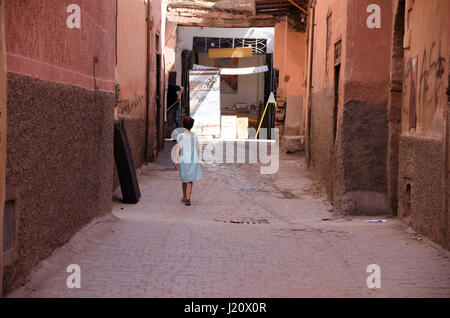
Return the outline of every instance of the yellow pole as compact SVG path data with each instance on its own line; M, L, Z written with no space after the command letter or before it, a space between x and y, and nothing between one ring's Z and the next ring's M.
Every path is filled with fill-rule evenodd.
M262 123L262 122L264 119L269 103L270 102L267 102L265 108L265 110L264 111L259 125L257 131L255 138L256 139L257 139Z
M259 125L258 128L255 138L256 140L258 137L258 136L262 123L262 122L264 119L269 103L269 100L267 103L264 111ZM277 109L277 105L275 102L275 106Z

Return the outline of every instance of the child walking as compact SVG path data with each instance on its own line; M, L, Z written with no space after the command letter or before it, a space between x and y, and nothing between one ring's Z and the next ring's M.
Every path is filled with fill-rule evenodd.
M182 183L183 197L181 200L185 205L190 206L191 204L191 197L193 185L193 182L202 179L202 175L199 157L199 146L197 134L191 132L191 130L194 125L194 119L190 117L183 118L183 126L186 130L177 137L177 141L178 143L176 151L176 159L174 163L174 167L179 170L180 176Z

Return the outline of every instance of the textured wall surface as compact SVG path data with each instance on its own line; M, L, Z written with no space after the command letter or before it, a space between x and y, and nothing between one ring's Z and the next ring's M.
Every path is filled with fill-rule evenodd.
M7 292L25 281L30 270L41 260L49 256L54 249L64 243L83 226L96 217L108 213L111 208L113 163L113 133L115 66L115 35L116 7L115 0L79 1L81 23L80 28L69 28L66 22L71 13L67 11L72 1L37 0L33 1L5 1L6 45L8 73L8 117L7 174L6 178L7 196L13 191L18 217L18 256L5 270L4 292Z
M449 248L450 244L448 233L449 229L448 212L445 206L445 198L449 189L445 179L448 168L444 166L444 151L449 151L444 146L448 98L446 92L449 83L448 70L449 35L447 31L449 27L449 1L429 0L417 0L415 1L406 1L406 13L404 24L404 40L403 44L405 48L403 65L404 73L402 84L403 88L401 98L402 107L401 116L401 131L398 160L399 173L398 184L398 211L399 217L416 230L431 239ZM406 185L410 182L410 194L406 196Z
M381 29L371 29L367 27L366 22L369 15L366 8L372 3L368 0L351 0L335 2L324 0L318 0L316 6L312 71L312 85L310 101L311 117L309 145L312 168L319 173L319 179L329 198L333 199L338 211L353 214L386 214L386 151L388 135L387 109L389 78L390 41L390 29L392 18L391 2L388 0L378 1L381 8ZM337 77L335 63L336 44L342 40L339 77ZM335 100L336 93L340 94Z
M315 8L314 31L313 45L311 45L311 36L309 39L312 52L312 70L308 68L308 79L311 83L311 89L307 93L308 111L306 119L310 118L306 132L309 136L305 142L306 151L310 157L310 166L315 173L322 188L330 200L333 200L333 183L335 173L339 174L339 171L335 171L334 153L335 149L334 128L335 91L334 82L334 46L337 41L342 40L341 79L341 84L338 89L340 97L339 103L343 103L343 81L342 70L346 64L345 51L346 53L347 1L318 0ZM327 17L331 16L331 30L329 40L330 44L327 49Z
M403 96L405 105L402 114L402 133L407 133L438 138L442 138L444 130L444 111L447 105L446 87L448 87L447 60L449 37L447 33L449 1L431 0L418 0L414 2L408 1L410 11L408 15L406 33L406 45L409 49L405 51L405 71ZM411 102L416 104L416 123L414 129L410 130ZM410 63L413 58L417 59L417 71L413 72ZM415 88L411 85L415 81ZM422 26L426 25L426 29Z
M340 143L336 154L338 163L338 167L342 166L343 171L335 175L336 185L340 185L342 189L335 189L335 193L343 193L343 197L335 196L338 206L343 205L342 210L350 214L378 215L386 213L386 192L387 188L386 179L386 155L388 134L387 123L387 103L372 104L353 100L344 103L344 110L339 135Z
M140 0L118 0L117 39L117 81L120 87L119 98L119 103L115 109L115 119L120 120L124 120L127 134L132 152L133 160L136 168L138 168L144 163L145 155L145 124L146 112L147 56L147 4ZM114 187L118 186L118 181L115 177Z
M70 14L67 10L68 6L75 2L71 0L35 0L33 1L6 1L6 30L8 71L56 82L65 83L90 89L94 89L94 77L98 88L103 91L114 92L115 60L115 0L75 1L81 7L81 29L68 29L66 21ZM94 74L94 57L98 58Z
M6 166L6 125L6 83L7 79L6 60L5 32L4 17L4 1L0 5L0 225L3 225L4 202L5 198L5 188ZM3 262L3 253L0 253L0 298L2 294ZM0 247L3 247L3 226L0 226Z
M35 79L25 76L8 73L8 109L7 186L18 188L19 238L19 261L6 268L4 285L7 292L25 281L28 273L39 261L49 256L54 249L64 243L84 225L96 217L108 213L111 208L113 160L113 118L114 94L90 91L80 88Z
M440 226L442 218L443 209L442 204L444 195L441 176L442 172L442 141L438 139L414 136L401 135L399 157L400 162L399 169L398 195L399 201L399 217L403 219L406 223L422 234L439 243L444 243ZM407 188L407 184L410 184L410 194L408 201Z
M388 104L388 123L389 127L388 136L387 163L387 195L389 214L394 215L398 215L398 199L397 195L398 189L398 161L399 139L401 132L401 117L403 98L404 57L404 53L405 17L405 0L398 1L394 1L393 12L393 22L392 29L393 35L392 42L391 55L390 94Z
M326 192L329 199L333 199L333 172L333 157L334 147L333 132L334 128L333 123L333 117L334 91L332 87L321 92L315 93L311 95L311 104L313 108L311 112L310 145L311 157L310 161L312 170L316 172L316 176L323 190Z
M159 129L160 133L158 137L158 112L156 96L157 98L157 81L160 81L161 96L164 97L163 91L165 74L163 67L161 69L161 77L157 79L157 61L156 54L162 54L162 41L163 43L162 25L161 25L163 16L161 6L161 1L157 0L152 0L150 3L150 10L149 15L150 19L149 28L150 29L148 58L149 64L148 82L149 84L148 99L149 103L147 140L147 147L148 151L146 161L152 161L156 160L159 146L160 146L164 137L163 125L164 123L164 99L162 99L160 103L159 120Z

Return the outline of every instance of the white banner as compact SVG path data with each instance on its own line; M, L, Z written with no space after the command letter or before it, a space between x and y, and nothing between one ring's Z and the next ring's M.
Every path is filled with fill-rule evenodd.
M194 70L218 70L221 76L222 75L244 75L260 73L269 71L268 70L268 66L267 65L255 67L241 68L216 68L208 66L194 64L193 67Z
M193 70L221 70L218 68L207 66L195 64L193 66Z
M220 136L221 126L220 88L220 76L218 70L208 69L201 70L193 70L189 72L190 90L190 115L195 121L193 132L200 136Z
M266 72L268 71L268 67L269 66L265 65L263 66L244 68L224 68L220 69L220 74L223 75L243 75L261 73Z

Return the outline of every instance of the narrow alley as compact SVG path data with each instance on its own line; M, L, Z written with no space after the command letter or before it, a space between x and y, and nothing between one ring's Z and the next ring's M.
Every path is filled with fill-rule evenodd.
M215 298L450 298L450 0L0 0L0 299L13 303L18 298Z
M394 218L387 218L387 223L367 223L368 217L337 217L328 211L329 205L311 179L311 173L305 170L303 155L284 155L281 160L281 168L277 175L260 175L258 165L206 165L204 179L196 184L191 207L180 203L179 179L167 149L156 162L142 168L138 173L143 199L136 205L126 205L116 200L111 215L96 220L78 233L64 246L58 249L33 272L31 281L8 297L174 297L191 298L226 297L231 298L258 297L448 297L450 293L450 260L448 253L429 241L413 239L416 235L405 228ZM68 289L66 267L73 263L81 267L81 289ZM369 275L365 270L372 263L381 267L381 289L369 289L365 283Z

